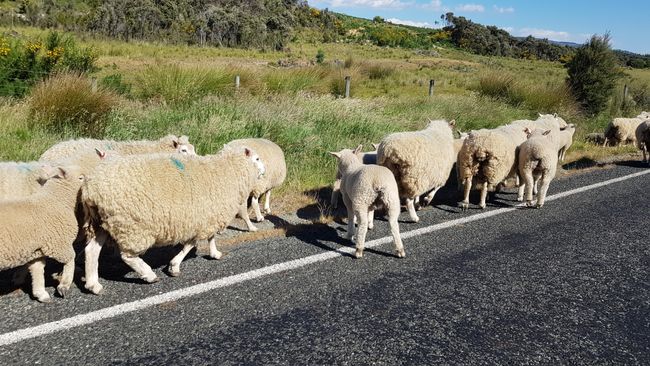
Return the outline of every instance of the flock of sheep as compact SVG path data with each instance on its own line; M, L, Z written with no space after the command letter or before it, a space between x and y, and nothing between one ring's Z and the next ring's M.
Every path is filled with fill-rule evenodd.
M153 246L182 244L182 250L170 261L167 271L170 276L179 276L181 261L198 242L207 239L211 258L218 259L222 256L216 246L215 237L240 215L251 232L257 230L249 218L248 205L249 199L257 222L264 220L263 212L269 214L271 190L284 182L287 170L283 152L274 142L263 139L243 139L230 142L214 155L198 156L186 136L168 135L157 141L118 141L83 139L61 142L48 149L36 163L0 162L0 271L25 265L31 276L33 297L42 303L52 300L45 288L45 259L49 257L63 264L56 292L64 298L68 293L75 273L75 243L83 243L85 258L85 289L97 295L103 290L98 274L99 253L106 244L117 247L123 261L149 284L159 280L151 267L139 257ZM459 205L466 210L472 187L481 190L479 207L486 208L487 190L500 190L509 179L519 188L518 199L530 206L542 207L548 187L572 142L575 127L556 115L540 115L537 120L519 120L497 128L477 130L454 139L454 121L436 120L420 131L394 133L387 136L370 152L361 152L362 146L331 153L338 159L337 177L332 194L332 204L335 208L340 195L347 209L348 238L356 241L356 257L362 257L367 230L372 229L375 209L383 209L390 227L397 257L406 256L397 223L403 201L411 221L418 222L416 206L429 204L454 171L464 198ZM604 134L609 142L635 142L643 151L645 162L650 140L650 113L644 112L635 119L614 119ZM17 271L17 282L26 271ZM264 195L263 211L259 206Z

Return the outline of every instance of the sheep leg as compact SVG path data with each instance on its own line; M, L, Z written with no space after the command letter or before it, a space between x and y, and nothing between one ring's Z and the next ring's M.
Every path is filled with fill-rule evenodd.
M45 289L45 277L44 273L45 263L45 258L40 258L31 262L28 266L29 270L32 280L32 294L34 298L38 301L43 303L51 301L51 297Z
M160 281L156 275L148 264L141 259L138 255L133 255L122 252L121 257L124 262L139 275L141 279L148 283L154 283Z
M406 198L406 204L409 216L412 221L416 223L419 222L419 218L417 215L415 208L415 200L417 197L413 198Z
M219 259L221 258L223 254L217 249L216 244L216 239L213 237L209 239L209 256L214 259Z
M481 187L480 203L479 206L481 209L485 209L486 207L486 202L488 191L488 183L486 182L484 182Z
M424 200L425 206L429 205L433 199L435 195L440 188L441 187L436 187L426 196Z
M353 240L355 231L355 223L356 218L354 212L352 208L352 203L346 193L342 193L342 197L347 210L347 236L346 234L347 239Z
M340 178L337 173L337 178L334 183L332 189L331 200L331 204L332 208L336 209L338 206L338 201L341 194L340 192L341 178Z
M244 202L240 207L238 212L238 216L244 220L248 230L249 231L253 232L258 231L258 228L254 226L250 219L246 202Z
M264 218L260 210L259 202L259 198L257 197L252 196L251 201L251 206L253 207L257 222L261 222L264 221Z
M368 213L368 229L371 230L374 228L374 210L370 209Z
M471 189L472 178L470 177L469 177L465 179L463 183L464 187L464 193L463 200L460 205L463 211L466 211L469 207L469 197Z
M525 198L527 207L528 206L532 206L533 195L533 191L535 184L532 172L527 170L524 173L525 196Z
M73 259L65 263L63 269L61 273L59 284L57 287L57 293L64 299L68 294L74 278L75 264L74 256Z
M27 267L23 266L21 266L16 269L12 277L11 284L15 286L22 286L25 282L27 278L27 276L29 272Z
M605 136L604 142L602 146L605 147L606 147L608 142L608 138L606 137Z
M524 198L525 188L526 187L524 183L518 178L518 191L517 200L518 202L522 202Z
M192 242L191 244L184 244L181 250L170 262L168 268L168 272L172 277L176 277L180 275L180 265L183 260L190 251L192 249L196 246L196 242Z
M387 209L388 219L392 237L395 245L395 252L397 257L401 258L405 258L405 252L401 238L399 230L398 218L400 213L399 197L398 199L397 197L393 200L387 205Z
M646 156L647 152L648 148L647 150L648 145L647 143L643 143L642 145L643 149L642 147L643 158L643 162L650 163Z
M544 173L541 179L541 186L539 190L539 192L537 196L537 208L541 208L544 205L547 192L551 181L554 175L549 174L549 172L545 172L547 173Z
M89 239L84 249L85 257L85 288L94 294L100 294L103 288L103 286L99 283L98 274L98 263L101 250L107 238L107 233L102 230L98 230L96 236Z
M356 210L354 215L357 215L359 222L358 227L358 231L357 235L355 257L358 258L363 258L363 252L365 244L365 240L368 229L368 222L369 212L364 212L360 210Z
M539 183L541 176L542 175L540 175L534 176L533 194L536 195L538 194L539 190Z
M421 208L420 201L420 197L419 195L414 198L414 206L416 211L419 211Z
M271 194L271 190L270 190L266 192L264 196L265 197L264 208L264 212L265 214L269 214L271 213L270 204Z

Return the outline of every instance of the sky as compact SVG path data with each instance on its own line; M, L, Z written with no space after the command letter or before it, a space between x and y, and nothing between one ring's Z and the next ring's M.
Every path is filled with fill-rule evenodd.
M610 32L613 48L626 50L643 54L650 54L650 30L647 25L650 18L650 0L522 0L518 1L482 0L455 1L451 0L307 0L311 6L322 9L327 8L334 11L354 16L372 19L378 15L391 22L418 26L440 28L440 15L450 11L480 24L497 26L516 36L531 36L553 40L583 43L592 35Z

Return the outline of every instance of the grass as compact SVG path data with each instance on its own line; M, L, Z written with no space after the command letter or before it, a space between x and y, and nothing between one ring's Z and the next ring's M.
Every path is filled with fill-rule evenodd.
M567 156L569 161L634 151L632 147L602 148L582 142L586 134L603 129L618 107L614 101L610 112L591 119L579 113L564 87L565 69L558 63L478 56L452 49L436 49L440 57L425 56L414 51L365 45L294 43L284 52L192 47L138 42L130 43L91 38L81 35L80 46L92 46L99 56L98 64L103 68L95 75L105 87L119 93L118 103L101 121L101 137L116 139L155 139L168 133L188 134L200 154L215 153L229 140L245 137L265 137L277 142L285 150L288 166L287 182L279 189L275 202L287 211L316 202L312 193L334 181L335 160L326 152L376 142L390 132L423 128L427 118L455 119L461 131L502 125L516 119L536 117L537 113L558 113L568 121L578 125L574 143ZM29 103L24 100L0 100L0 160L34 160L52 144L60 140L78 137L86 133L67 128L54 130L43 124L31 122ZM650 81L650 70L625 70L628 81L640 86ZM352 99L342 99L345 75L352 77ZM322 66L310 63L320 48L326 56ZM18 33L35 35L43 31L30 28L19 28ZM434 97L427 97L429 79L435 79ZM234 75L241 77L241 89L234 91ZM301 65L281 68L279 64Z

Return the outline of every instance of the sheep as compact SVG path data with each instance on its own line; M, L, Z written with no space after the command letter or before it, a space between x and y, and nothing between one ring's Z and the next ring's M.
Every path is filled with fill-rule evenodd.
M565 120L560 117L556 114L538 114L537 120L517 120L510 123L509 125L522 127L525 128L529 128L532 130L537 128L546 130L547 129L556 130L556 129L560 130L566 128L568 124Z
M424 200L425 205L431 202L435 194L446 182L451 172L455 158L452 128L456 121L435 120L430 122L424 130L408 132L393 133L383 138L377 149L377 160L378 164L386 167L392 171L395 176L399 188L400 196L406 199L406 204L409 215L413 222L419 222L415 209L415 201L420 195L427 194Z
M215 234L223 231L241 210L259 178L265 173L264 165L257 154L249 148L237 149L226 147L216 155L202 156L186 156L175 154L132 155L109 161L99 166L81 187L81 201L85 217L83 226L88 240L85 248L86 262L86 289L98 295L103 289L98 280L97 266L99 253L108 234L117 244L123 261L130 267L147 283L157 282L158 278L152 270L139 256L154 245L172 245L184 242L181 252L169 262L168 273L172 276L180 275L180 263L199 240L209 240L210 258L219 259L222 254L216 249Z
M32 279L32 294L39 302L49 302L51 298L44 286L45 281L44 274L45 260L47 256L64 264L57 291L60 296L66 297L73 280L75 254L73 243L78 233L78 222L74 212L78 201L78 193L84 179L78 166L62 166L54 168L46 167L48 173L43 188L26 198L0 201L0 270L6 269L28 264Z
M81 151L91 152L95 149L106 150L113 150L123 155L127 155L177 151L189 155L195 155L195 151L194 146L190 144L187 136L178 137L174 135L168 135L156 141L141 140L143 141L120 141L106 140L84 139L72 140L61 142L51 147L42 154L38 161L55 161L68 158L73 157Z
M573 124L569 124L563 130L557 131L550 130L555 135L558 151L558 157L560 162L563 162L565 159L566 152L573 142L573 136L576 130L576 126Z
M641 112L637 117L631 118L614 118L606 127L604 133L605 139L602 146L607 146L608 143L613 146L620 144L625 144L629 143L636 144L636 138L635 133L638 126L645 120L650 118L650 112Z
M395 245L395 250L397 257L401 258L405 257L405 253L399 232L398 217L400 213L400 201L397 183L393 174L387 167L376 165L364 165L360 156L362 145L359 145L355 150L345 149L339 152L331 152L338 160L338 171L341 177L341 194L348 213L348 226L347 239L353 239L355 233L354 218L358 218L359 226L356 238L356 245L355 258L362 258L369 223L373 218L372 212L376 209L383 206L386 210L391 232Z
M643 162L650 164L650 160L647 155L650 148L650 120L646 120L638 126L635 132L636 142L637 147L642 151L643 155Z
M251 202L256 218L256 222L261 222L265 219L260 209L259 200L262 195L265 195L264 209L264 213L271 214L270 202L271 190L281 185L285 181L287 170L284 154L281 148L276 144L269 140L258 138L249 138L231 141L226 145L235 148L247 147L255 151L259 156L261 160L265 162L266 171L263 177L257 181L251 193ZM247 211L241 215L245 222L249 231L257 231L257 228L252 224Z
M532 207L534 204L538 209L543 206L550 183L555 176L558 162L558 139L551 136L552 130L541 131L537 130L529 134L528 139L520 146L519 150L518 163L519 175L523 178L525 187L525 198L527 206ZM537 195L537 201L536 206L533 202L533 190L538 180L541 182Z
M585 137L585 141L596 145L604 145L605 143L605 137L603 133L590 133Z
M340 174L337 169L335 182L333 184L330 204L332 208L336 209L338 207L338 203L340 195L340 190L341 178ZM361 152L360 157L364 165L377 165L377 150L378 144L372 144L374 150L367 152Z
M474 181L481 189L480 208L485 208L488 188L498 185L509 178L517 177L516 154L519 145L525 141L526 135L520 126L507 125L493 130L484 129L471 132L463 144L457 158L457 164L460 179L459 184L463 184L464 189L463 199L459 205L465 211L469 205L469 195Z
M10 199L15 198L26 197L37 192L42 186L44 182L41 180L43 164L38 162L0 162L0 200Z

